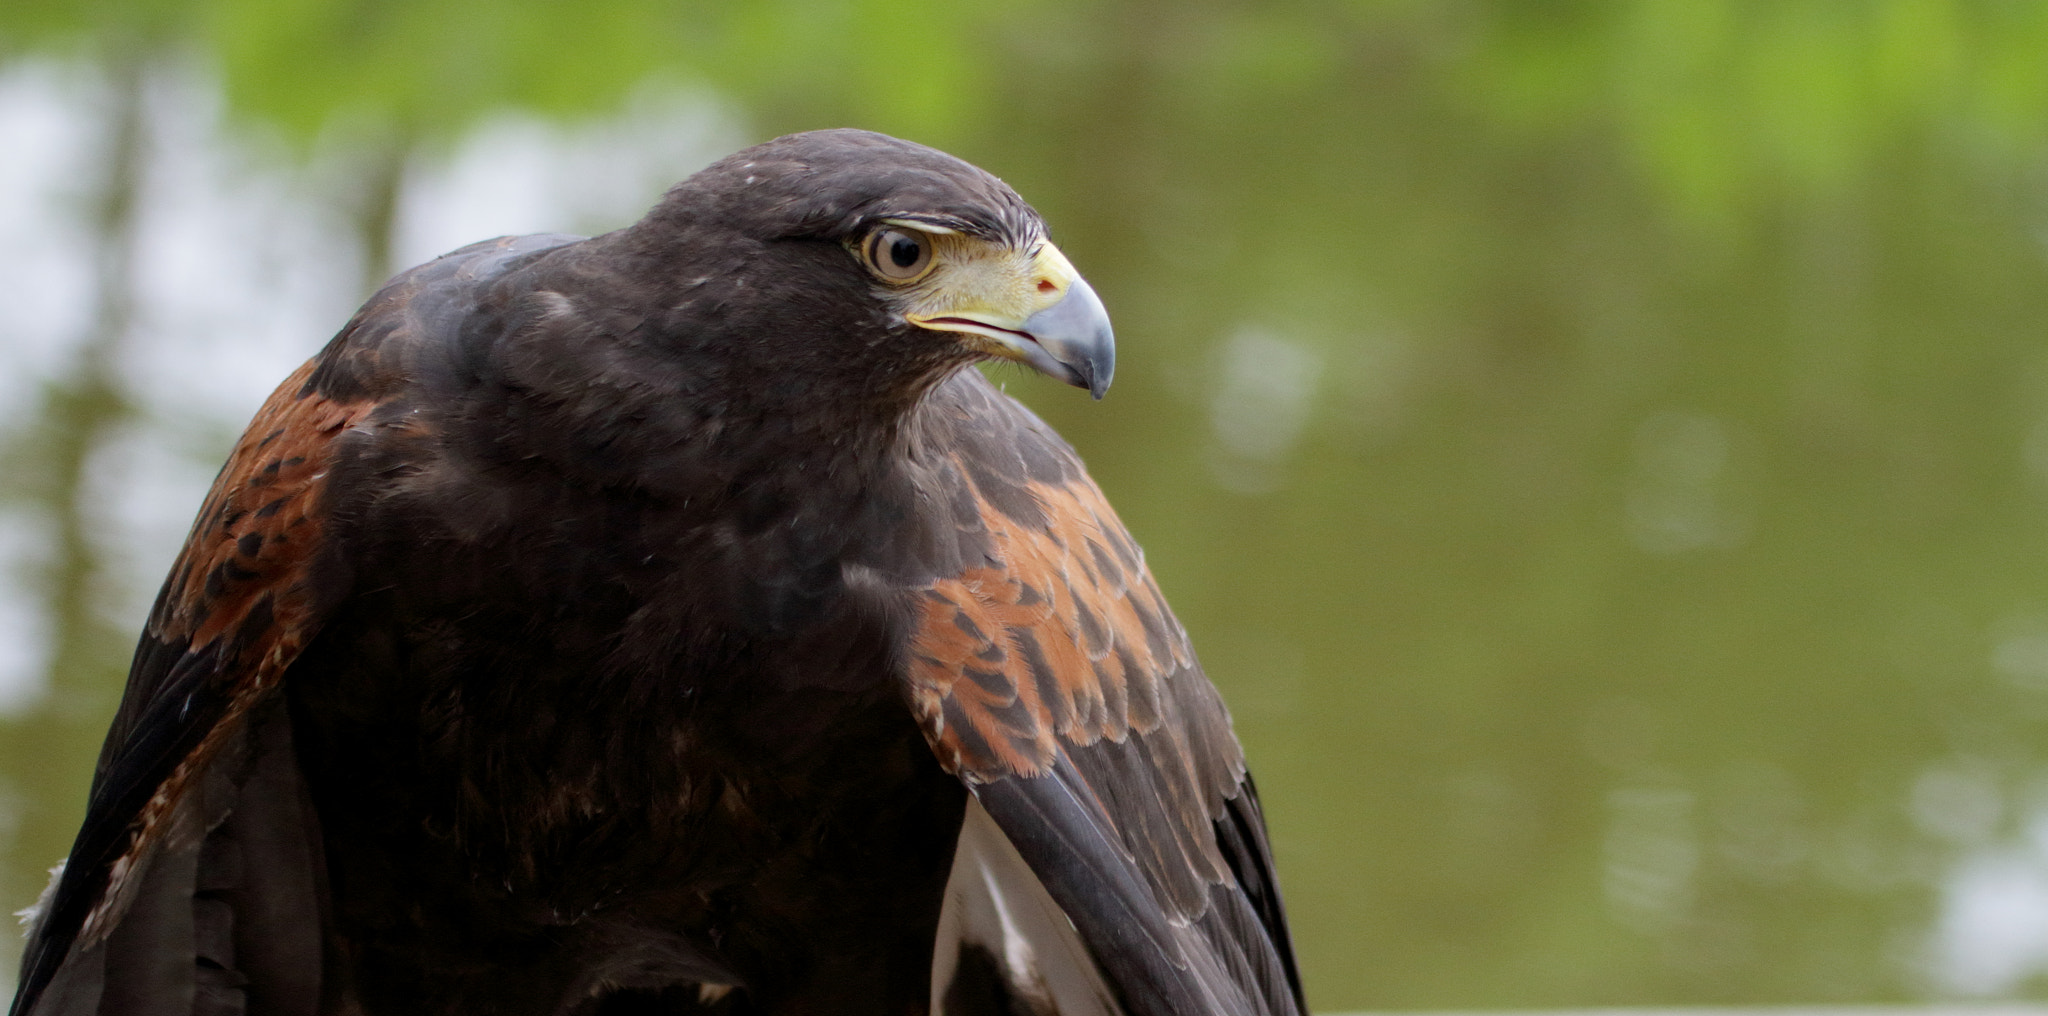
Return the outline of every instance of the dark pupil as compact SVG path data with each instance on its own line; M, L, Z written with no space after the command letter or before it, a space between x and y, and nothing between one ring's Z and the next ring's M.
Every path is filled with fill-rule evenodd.
M915 264L921 252L918 242L907 237L899 236L892 241L889 250L890 260L899 268L908 268Z

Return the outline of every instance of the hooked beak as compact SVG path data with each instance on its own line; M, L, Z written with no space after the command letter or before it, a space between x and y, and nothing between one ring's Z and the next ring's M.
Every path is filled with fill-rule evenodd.
M914 324L927 328L976 335L975 348L990 355L1019 362L1101 398L1112 382L1115 358L1113 332L1107 312L1098 296L1055 246L1048 242L1038 246L1023 271L1007 271L1003 286L960 286L961 291L988 293L987 298L904 316Z
M1083 279L1076 277L1063 297L1052 306L1036 312L1024 321L1020 332L1031 341L1024 348L1026 363L1049 375L1088 390L1095 399L1101 399L1112 381L1115 364L1114 335L1107 312L1093 288Z

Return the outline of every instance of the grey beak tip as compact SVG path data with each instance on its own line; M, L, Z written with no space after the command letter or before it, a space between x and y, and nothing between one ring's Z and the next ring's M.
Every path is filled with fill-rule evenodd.
M1104 396L1111 385L1113 372L1113 363L1108 369L1092 372L1087 381L1086 386L1094 400L1100 401Z

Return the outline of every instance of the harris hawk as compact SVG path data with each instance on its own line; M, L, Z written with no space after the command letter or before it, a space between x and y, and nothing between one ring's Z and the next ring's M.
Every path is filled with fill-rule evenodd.
M1305 1011L1260 806L1227 714L1129 536L1068 445L971 367L992 357L1018 361L1101 397L1114 367L1108 315L1026 204L997 178L946 154L877 134L838 129L789 136L731 155L678 185L639 223L601 237L527 236L476 243L396 276L266 402L227 460L150 614L72 852L33 915L14 1016L764 1013L1294 1014Z

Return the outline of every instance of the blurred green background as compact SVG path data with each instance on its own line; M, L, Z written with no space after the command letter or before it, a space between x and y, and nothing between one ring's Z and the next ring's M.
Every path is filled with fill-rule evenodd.
M24 906L67 846L143 610L220 455L268 387L324 340L383 273L473 238L534 229L604 230L631 220L672 181L738 146L801 128L859 125L938 145L1003 176L1035 204L1112 309L1121 345L1117 387L1101 405L1022 373L999 375L1078 446L1134 531L1233 708L1265 795L1312 1004L1327 1009L2048 998L2048 132L2048 5L2007 0L1224 3L842 0L739 4L281 0L13 1L0 10L0 683L0 900Z

